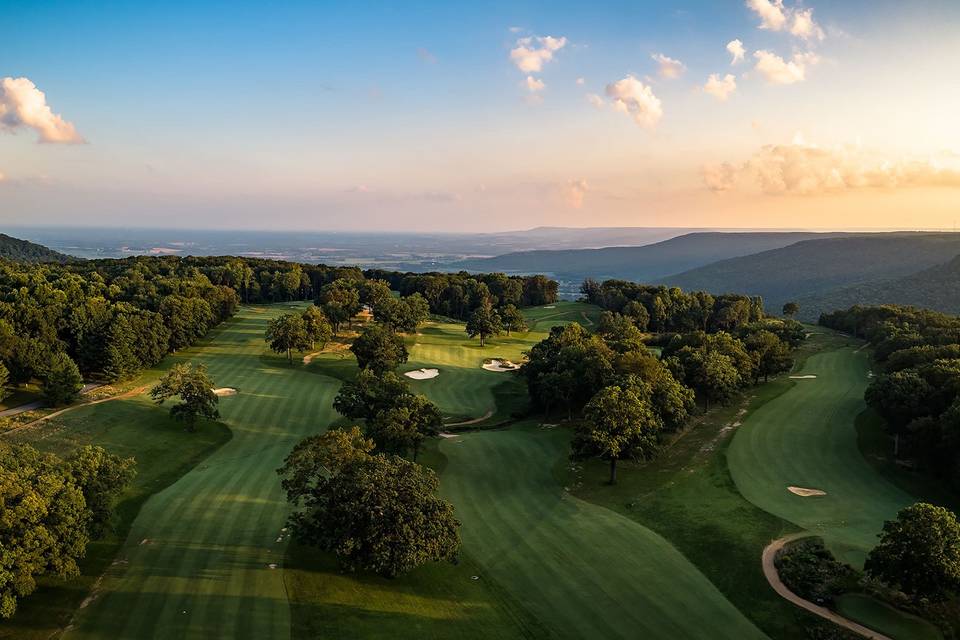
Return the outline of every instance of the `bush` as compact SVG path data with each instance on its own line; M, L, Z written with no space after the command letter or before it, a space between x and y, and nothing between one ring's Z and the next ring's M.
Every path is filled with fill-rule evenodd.
M850 583L856 581L856 574L850 566L841 563L836 560L820 538L805 538L786 547L778 553L775 561L781 580L797 595L807 600L826 606L832 605L835 597L846 590Z

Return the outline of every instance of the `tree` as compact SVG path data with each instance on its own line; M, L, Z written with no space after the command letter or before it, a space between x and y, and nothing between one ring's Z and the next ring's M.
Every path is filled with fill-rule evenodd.
M212 420L219 418L218 404L219 399L213 390L213 383L208 376L205 364L200 364L195 367L189 364L177 364L163 377L151 391L151 396L158 405L175 396L179 396L181 402L171 407L170 414L174 419L182 421L186 424L186 430L192 432L196 430L195 426L198 418L206 418Z
M348 570L370 570L392 578L427 562L456 559L460 546L459 523L454 516L452 505L436 495L439 483L433 471L398 457L380 455L360 455L328 474L319 470L281 469L282 474L297 473L299 477L313 480L302 490L287 494L296 509L290 521L295 534L302 542L335 553L341 565Z
M78 449L65 459L68 470L75 483L81 488L90 517L88 524L88 531L92 539L99 539L110 530L110 523L115 505L119 497L136 475L136 463L133 457L123 458L110 454L101 447L86 445Z
M597 331L608 345L615 351L622 354L633 351L645 351L646 347L643 341L643 334L631 320L625 316L608 311L604 311L601 315Z
M492 305L487 300L472 313L466 325L466 332L470 338L479 336L481 348L485 345L485 339L490 336L500 335L502 328L502 323L499 315L492 307Z
M302 316L295 314L284 314L272 319L269 323L265 333L265 339L271 350L277 353L286 353L288 362L292 363L292 350L302 351L311 347L311 340Z
M354 426L349 430L331 429L320 435L308 437L300 441L286 458L283 466L277 471L282 478L281 484L290 502L297 503L303 499L309 504L311 494L322 492L326 481L350 464L368 459L375 446L373 440L366 438L358 426Z
M79 396L83 386L83 379L75 362L65 353L60 352L53 355L51 360L44 374L43 383L43 394L48 403L54 406L60 406L74 402Z
M9 382L9 372L3 362L0 362L0 401L4 400L10 394L10 390L8 386Z
M676 357L683 375L681 376L684 381L695 389L704 400L708 408L710 402L725 402L730 399L740 386L742 380L733 360L730 356L717 351L684 347Z
M909 595L939 600L945 598L949 592L960 586L960 525L952 511L926 503L918 503L900 510L895 521L885 521L880 538L880 542L868 555L864 567L868 574L902 590Z
M892 431L900 433L912 420L930 414L930 399L933 394L933 387L912 368L879 376L869 385L865 393L866 403L884 418Z
M333 327L334 333L338 333L341 324L350 320L361 308L359 293L352 283L342 278L322 287L319 298L320 306Z
M765 330L761 330L752 333L746 338L745 345L753 360L754 383L758 382L761 376L766 381L772 375L788 370L794 365L790 353L789 346L773 333Z
M421 444L425 437L436 435L442 425L443 419L440 409L423 395L414 395L407 393L396 397L391 406L378 412L368 425L367 432L376 443L378 448L389 453L404 454L412 449L414 462L416 462Z
M783 305L782 311L782 315L792 318L799 312L800 308L799 304L796 302L788 302Z
M379 375L371 369L361 369L353 380L343 383L333 403L333 408L348 419L370 421L379 413L394 406L398 397L409 394L409 389L404 379L391 370Z
M370 369L379 374L396 369L399 364L405 363L408 358L408 353L402 338L396 334L388 327L378 324L374 324L365 328L354 341L350 349L355 356L361 369Z
M374 310L374 317L377 321L389 326L395 330L407 333L414 333L419 325L429 317L429 306L425 298L418 293L399 299L389 298L381 302Z
M650 320L649 313L644 305L634 300L627 303L623 309L623 315L631 319L636 327L641 331L646 331Z
M77 560L82 557L89 539L87 525L90 515L86 507L83 494L70 475L65 472L62 460L51 454L43 454L31 447L0 444L0 511L3 515L0 530L0 547L3 551L0 572L0 617L8 618L14 614L18 600L31 594L37 587L36 578L46 575L54 575L64 579L79 575Z
M584 408L584 421L577 426L572 446L572 459L582 459L596 457L610 461L610 484L616 484L616 466L619 459L644 459L652 454L656 446L657 435L663 424L651 406L649 387L643 383L628 387L614 386L606 387L596 394Z
M310 350L315 349L318 341L321 345L321 349L325 347L327 342L332 338L332 327L323 312L316 305L311 305L302 313L302 319L306 334L310 342Z
M522 332L527 331L528 327L523 314L514 304L509 304L502 308L500 315L502 316L503 327L509 337L511 331Z

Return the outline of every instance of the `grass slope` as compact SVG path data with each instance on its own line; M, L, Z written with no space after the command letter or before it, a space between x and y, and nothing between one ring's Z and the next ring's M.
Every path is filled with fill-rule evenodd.
M145 397L127 398L79 408L34 428L24 429L6 436L9 441L31 445L43 450L64 455L85 444L99 444L116 455L136 457L138 464L138 475L118 506L114 534L89 545L81 566L82 576L68 581L44 580L36 593L21 601L15 617L0 624L0 637L22 640L47 640L68 624L78 606L87 596L96 580L110 564L124 540L137 513L150 496L170 485L231 438L230 430L222 423L207 423L197 434L185 434L181 424L171 420L165 408L158 408Z
M570 434L566 429L544 430L528 422L508 430L471 433L442 441L439 449L450 459L442 476L442 492L453 501L463 525L464 547L482 568L479 579L493 581L549 628L551 637L588 638L763 638L763 634L748 620L709 581L664 538L620 514L573 497L557 483L551 468L567 454Z
M296 440L323 429L332 417L331 402L339 382L304 372L302 365L289 366L279 357L263 356L263 334L268 318L287 310L283 307L245 308L201 346L179 353L173 361L205 362L217 386L239 388L239 395L220 399L221 416L234 433L232 440L166 490L154 496L143 507L122 550L100 584L98 598L81 610L67 638L148 638L157 637L196 638L222 637L241 638L288 637L290 627L290 614L281 569L270 569L269 563L281 564L287 540L280 533L288 511L275 471Z
M865 350L854 348L854 341L848 344L811 356L797 374L818 376L811 380L796 380L794 388L755 411L738 430L728 452L731 473L740 491L747 499L767 511L821 536L838 558L856 566L861 565L867 551L873 547L884 520L892 519L899 509L913 502L912 498L882 477L864 459L857 446L856 418L864 409L863 393L868 383L869 357ZM820 497L800 497L786 490L790 485L827 491L827 495Z

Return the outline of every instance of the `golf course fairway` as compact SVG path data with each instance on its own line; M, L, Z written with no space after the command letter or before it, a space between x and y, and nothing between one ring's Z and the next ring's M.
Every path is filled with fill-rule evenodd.
M178 353L172 361L205 362L217 386L238 388L239 394L220 399L221 418L233 431L232 439L180 480L146 502L135 521L130 536L94 593L94 598L80 610L66 638L289 638L290 613L281 570L269 566L282 564L287 538L282 532L288 509L275 471L297 440L324 429L333 416L332 401L340 382L294 366L289 368L283 359L264 355L263 333L269 318L289 310L288 305L243 309L197 347Z
M570 433L566 428L546 429L527 423L504 430L468 433L444 440L439 447L449 460L441 477L441 492L455 504L462 527L464 548L483 570L478 579L494 579L508 594L550 628L551 637L588 638L716 638L745 639L766 637L666 540L641 525L610 510L574 498L561 488L551 470L568 452Z
M836 345L810 356L796 376L817 376L795 379L793 388L756 409L738 429L727 453L730 472L740 492L752 503L821 537L839 559L855 566L861 566L867 552L875 545L884 521L895 518L898 510L916 501L882 477L863 457L858 448L855 418L865 409L864 392L869 382L869 352L838 341ZM824 491L825 495L803 497L788 490L790 486Z

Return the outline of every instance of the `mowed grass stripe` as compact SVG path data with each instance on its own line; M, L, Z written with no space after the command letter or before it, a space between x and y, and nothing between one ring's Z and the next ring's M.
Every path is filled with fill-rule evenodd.
M855 419L865 408L863 394L868 384L869 360L866 352L845 347L815 354L807 360L800 375L817 375L816 379L796 380L794 388L767 403L752 413L738 430L728 452L730 471L739 490L748 500L763 509L823 537L832 550L844 561L860 566L867 551L872 548L885 520L893 518L899 509L913 502L911 497L887 481L864 460L858 448ZM828 495L816 497L800 497L788 491L788 485L825 490Z
M532 611L557 637L760 638L765 636L744 617L669 543L631 520L569 496L558 487L550 469L566 453L569 431L545 431L529 425L502 431L467 434L440 444L449 461L443 474L442 492L454 501L462 521L465 550L488 572L489 576Z
M172 361L206 362L217 386L239 388L239 395L220 399L221 414L235 435L232 440L199 466L145 504L120 555L130 563L104 578L99 597L79 614L69 638L199 638L203 637L260 638L289 637L289 610L280 567L287 541L276 542L288 512L275 471L298 438L321 431L332 419L331 401L338 383L264 353L263 335L268 319L289 310L285 307L245 309L203 344L179 354ZM156 545L138 545L142 538L158 538Z

